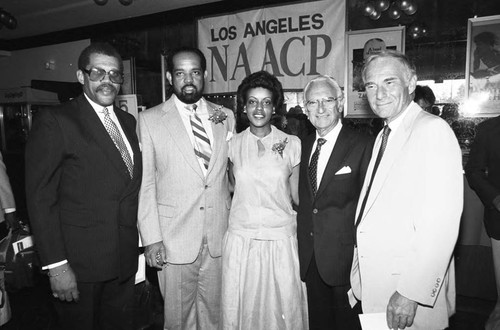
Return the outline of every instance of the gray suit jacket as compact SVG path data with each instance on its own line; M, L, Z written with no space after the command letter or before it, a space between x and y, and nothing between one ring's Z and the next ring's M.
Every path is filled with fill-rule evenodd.
M202 172L187 132L172 97L164 103L140 113L139 117L140 137L142 146L144 169L139 201L139 229L143 245L149 245L162 240L166 248L167 262L177 264L191 263L197 258L205 231L211 256L216 257L221 255L222 238L227 228L228 215L231 201L228 187L227 166L228 137L234 132L234 116L231 110L223 108L228 117L224 122L216 124L212 122L213 140L211 141L212 153L207 175ZM209 112L218 107L214 103L206 102Z

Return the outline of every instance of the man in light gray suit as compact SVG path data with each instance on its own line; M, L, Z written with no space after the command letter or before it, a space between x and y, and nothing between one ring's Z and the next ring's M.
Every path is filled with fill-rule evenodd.
M194 48L182 48L174 51L167 58L167 78L173 86L174 95L164 103L140 113L139 123L144 165L143 178L139 200L139 228L148 265L161 269L158 274L160 288L165 302L165 316L164 329L217 329L219 324L221 276L221 244L227 225L230 202L227 173L227 141L234 131L234 116L231 110L220 107L205 100L202 96L206 74L206 60L202 52Z

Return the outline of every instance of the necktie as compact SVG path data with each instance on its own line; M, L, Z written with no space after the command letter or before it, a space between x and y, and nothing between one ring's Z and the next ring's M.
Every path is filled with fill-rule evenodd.
M316 195L317 189L317 170L318 160L320 152L322 146L327 140L323 138L319 138L317 141L317 145L315 150L311 158L311 160L309 166L309 173L311 185L314 197Z
M133 176L133 163L128 150L121 134L117 126L114 121L110 117L108 108L103 108L104 118L104 125L107 131L121 155L124 162L128 169L131 179Z
M205 169L208 169L209 164L211 155L211 148L210 141L206 132L203 126L201 119L197 116L196 111L197 107L195 103L190 106L185 107L191 111L190 121L192 129L195 139L195 144L194 151L196 155L202 162Z
M354 234L355 236L355 243L356 241L356 233L357 227L361 220L366 204L374 178L382 157L386 148L389 134L391 130L388 125L385 125L383 130L382 137L381 145L376 159L370 180L367 190L362 203L358 217L356 221Z

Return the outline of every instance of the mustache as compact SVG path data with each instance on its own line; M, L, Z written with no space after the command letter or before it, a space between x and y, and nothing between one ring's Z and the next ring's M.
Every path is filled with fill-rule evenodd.
M102 84L96 88L96 92L98 92L106 88L113 90L116 94L117 90L112 84L108 83L104 83Z

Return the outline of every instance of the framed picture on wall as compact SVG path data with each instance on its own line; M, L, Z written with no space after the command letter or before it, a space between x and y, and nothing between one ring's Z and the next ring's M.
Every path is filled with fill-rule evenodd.
M345 44L346 58L344 92L346 98L344 109L345 117L352 118L364 118L375 117L369 106L361 74L365 59L371 55L387 49L392 49L404 52L405 36L405 26L394 27L366 30L350 31L346 33Z
M468 19L467 48L466 70L465 74L466 80L466 100L463 107L465 115L474 117L477 116L482 117L495 116L500 114L500 15L477 18Z

